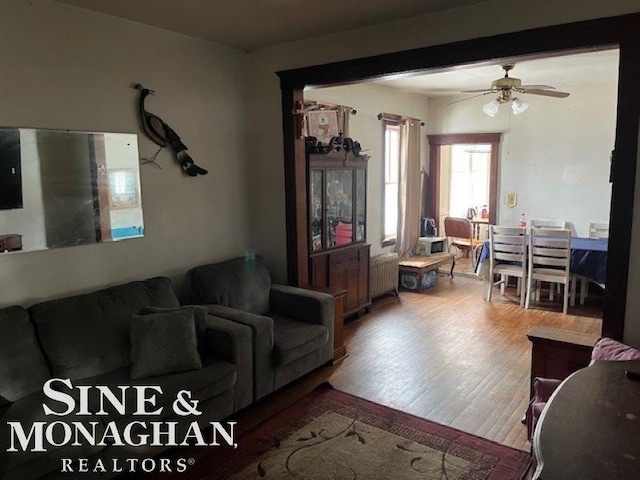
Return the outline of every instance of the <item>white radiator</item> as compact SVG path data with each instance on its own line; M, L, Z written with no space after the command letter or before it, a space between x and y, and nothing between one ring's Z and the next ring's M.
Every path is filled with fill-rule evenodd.
M398 265L399 259L397 253L393 252L388 252L371 257L370 262L370 290L371 298L375 298L387 293L395 293L397 296L398 290L399 272Z

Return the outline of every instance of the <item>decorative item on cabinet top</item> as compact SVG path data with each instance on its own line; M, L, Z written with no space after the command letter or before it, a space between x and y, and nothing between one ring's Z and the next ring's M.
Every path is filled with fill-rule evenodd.
M360 144L349 138L349 119L351 115L356 115L357 111L353 107L317 101L307 100L301 104L302 108L298 110L303 116L303 125L301 133L305 140L306 153L327 153L332 150L354 151L358 155L361 150Z

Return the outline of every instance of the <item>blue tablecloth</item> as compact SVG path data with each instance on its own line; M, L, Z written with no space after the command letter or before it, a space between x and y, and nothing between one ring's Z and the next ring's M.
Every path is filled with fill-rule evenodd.
M607 259L608 239L599 239L580 237L572 237L571 242L571 272L588 278L599 284L604 285L606 280L606 269ZM482 262L489 260L489 241L485 240L481 248L477 264L476 273L479 273L479 269Z

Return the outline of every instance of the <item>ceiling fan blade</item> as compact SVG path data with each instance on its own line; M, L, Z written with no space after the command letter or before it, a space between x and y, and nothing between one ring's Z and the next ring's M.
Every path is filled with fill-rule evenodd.
M527 89L522 92L526 94L530 94L560 98L564 98L569 97L570 93L551 90L535 89Z
M490 93L494 92L494 90L485 88L485 89L466 90L459 91L461 92L459 93Z
M547 85L522 85L518 88L526 90L531 89L536 89L551 90L555 90L555 87Z
M447 103L446 106L451 105L462 102L468 100L486 95L492 93L491 91L484 91L486 92L475 95L470 96L463 98L462 99Z

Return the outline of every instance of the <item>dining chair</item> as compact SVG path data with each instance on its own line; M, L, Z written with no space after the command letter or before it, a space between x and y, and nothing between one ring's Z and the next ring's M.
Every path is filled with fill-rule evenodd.
M589 222L589 238L609 238L609 224L607 223Z
M517 283L516 292L520 297L520 307L524 306L525 294L522 282L526 281L527 257L526 227L505 227L490 225L489 230L490 260L489 265L489 286L487 300L491 303L493 287L497 285L501 286L501 294L504 295L506 286L508 282L509 277L517 277ZM500 280L494 283L494 275L500 275Z
M529 308L531 298L534 294L534 288L539 292L540 286L532 282L549 282L551 292L555 284L564 285L563 313L567 314L572 280L570 272L571 240L571 231L566 229L531 228L530 230L530 241L528 259L527 287L525 308Z
M466 256L472 253L472 261L473 267L475 270L476 254L476 250L482 246L483 242L474 238L473 233L472 224L467 218L450 217L446 217L444 221L445 236L448 238L449 248L454 247L464 252Z
M556 229L569 229L568 222L564 220L551 220L533 219L530 223L530 227L533 228Z

